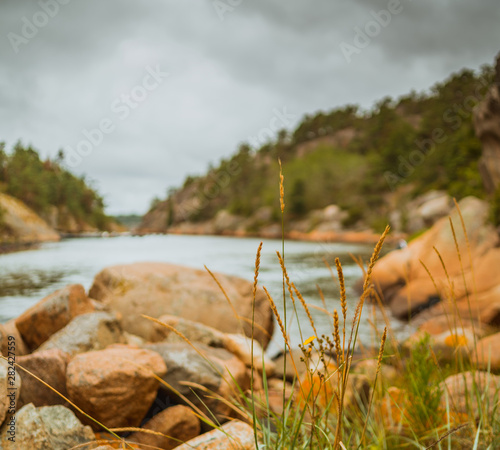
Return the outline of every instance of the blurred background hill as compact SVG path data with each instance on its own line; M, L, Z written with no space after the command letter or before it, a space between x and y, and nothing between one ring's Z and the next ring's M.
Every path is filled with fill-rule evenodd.
M453 198L459 200L470 195L484 198L485 192L478 164L481 154L481 144L474 131L472 116L474 107L482 100L493 80L493 67L486 65L478 72L464 69L435 84L427 93L412 92L397 99L383 98L370 110L361 110L357 105L348 105L304 116L295 129L278 131L274 137L256 148L243 142L230 158L222 159L218 166L210 168L204 176L188 176L182 186L171 190L167 198L154 200L140 227L141 232L189 231L204 231L219 232L224 229L243 232L258 232L267 229L279 220L279 206L276 193L280 158L286 178L287 217L291 228L309 232L330 214L331 229L370 229L380 233L388 222L399 231L414 233L425 227L425 221L420 217L412 221L413 210L429 201L435 202L429 216L447 214Z

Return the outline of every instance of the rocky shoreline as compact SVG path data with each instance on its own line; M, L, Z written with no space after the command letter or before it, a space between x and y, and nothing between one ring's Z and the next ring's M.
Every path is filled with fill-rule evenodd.
M40 301L17 318L0 326L0 347L5 359L0 360L0 413L0 448L67 449L77 445L84 449L115 449L123 438L134 448L227 448L229 436L243 449L255 447L253 429L246 418L230 407L244 392L248 392L253 373L255 397L264 400L263 408L280 415L284 388L287 398L301 399L296 383L292 385L297 374L290 370L290 355L270 359L265 350L273 334L274 319L272 309L264 292L257 288L253 312L253 283L217 273L214 280L207 272L163 263L137 263L106 268L97 275L88 293L81 285L67 286ZM460 202L460 209L469 237L473 264L477 264L476 294L469 293L470 309L461 300L451 302L444 285L445 272L435 272L435 285L445 289L434 292L416 267L419 260L427 261L432 271L437 270L425 257L434 242L448 266L448 276L454 276L463 269L457 264L455 238L463 255L462 264L468 271L466 239L459 233L460 219L456 211L451 216L456 238L450 237L450 222L444 218L404 249L390 252L377 263L373 271L373 282L390 309L401 318L410 317L420 328L408 341L400 344L403 351L426 334L430 335L430 345L439 359L445 361L454 358L457 352L474 354L480 368L500 372L500 358L495 350L500 344L500 292L497 278L482 274L486 267L497 268L492 258L499 258L498 235L487 223L485 203L470 197ZM355 358L345 398L346 409L353 408L361 391L367 400L375 373L379 370L388 386L386 408L396 408L391 399L405 391L390 385L397 377L397 367L389 362L377 368L376 350L366 349ZM450 377L448 390L459 396L472 386L455 383ZM450 327L450 317L458 313L461 319L461 327ZM301 363L302 387L309 382L306 366ZM253 351L250 336L252 315L255 319ZM200 416L222 425L213 430ZM116 438L99 424L109 429L121 429ZM267 390L264 394L262 376L265 370ZM500 378L490 374L496 386L500 387ZM441 301L425 307L436 295ZM298 348L294 357L298 362L302 353ZM454 286L458 292L461 288L457 280ZM60 394L42 384L41 379ZM314 386L314 372L309 386ZM283 376L288 380L283 388Z
M266 297L262 291L257 292L254 312L256 323L253 364L251 358L248 334L252 331L247 321L251 316L252 284L237 278L217 274L217 279L233 301L230 306L212 277L206 272L167 264L143 263L107 268L97 275L88 295L81 285L71 285L43 299L16 319L0 326L0 346L5 359L0 360L0 388L5 395L0 396L0 421L5 423L0 431L0 448L65 449L88 442L87 448L97 448L97 443L113 438L81 412L80 408L107 427L145 427L171 437L165 438L138 432L127 438L138 445L154 443L161 448L172 448L177 445L176 439L186 441L199 435L203 428L190 406L199 408L209 407L223 423L231 412L224 403L207 399L205 393L197 388L194 393L182 382L189 381L209 389L224 398L230 398L237 383L243 390L249 387L249 366L262 367L262 354L273 333L273 316ZM58 391L64 398L41 384L31 373ZM158 319L169 327L144 318L143 313ZM174 389L160 388L159 377ZM274 363L265 357L270 375ZM234 317L232 307L237 308L239 320ZM31 372L15 368L14 363ZM15 443L8 439L14 435Z
M286 240L290 240L316 242L333 242L344 243L375 244L378 240L380 235L370 231L316 232L305 233L293 230L286 232L284 236ZM277 239L281 239L282 235L278 225L274 230L263 230L259 232L237 231L232 231L228 230L220 233L207 233L206 227L197 227L170 228L166 234L187 235L201 235L224 236L246 238ZM389 243L397 241L407 236L406 234L399 234L396 236L391 236L388 240Z
M14 252L33 248L37 245L46 242L56 242L64 238L73 237L87 237L110 236L118 235L126 231L123 226L111 222L109 231L100 231L83 222L78 222L73 217L68 216L67 227L60 227L60 219L58 211L53 210L46 221L20 200L6 194L0 193L0 254Z
M215 235L242 237L253 237L275 239L282 239L282 224L273 219L271 207L262 207L249 217L235 215L226 210L219 211L213 219L201 222L185 221L176 222L165 228L166 212L159 208L144 216L143 223L133 232L139 235L156 234ZM379 233L361 223L348 225L343 224L349 214L336 205L329 205L323 209L313 211L300 220L285 220L285 239L319 242L335 242L376 244L380 236ZM426 230L440 219L447 216L453 208L453 200L446 192L431 190L401 207L395 204L401 201L395 198L390 220L392 231L387 240L388 244L395 244L412 234Z
M27 250L31 250L37 248L40 244L40 242L24 243L7 243L3 242L5 243L0 243L0 255L5 254L17 252Z
M489 222L489 204L474 197L467 197L458 203L457 207L448 218L441 219L428 231L411 242L406 248L390 252L379 261L373 269L372 280L378 297L394 316L402 320L409 320L420 329L410 342L427 333L431 335L431 342L437 353L442 352L449 355L457 349L450 344L457 336L461 337L460 351L477 353L477 362L481 368L487 369L489 363L494 371L500 370L500 361L497 350L500 346L500 281L498 274L500 263L500 240L498 232Z
M13 197L0 193L0 248L5 250L14 251L17 247L21 249L37 243L59 241L60 235L32 210L19 200Z

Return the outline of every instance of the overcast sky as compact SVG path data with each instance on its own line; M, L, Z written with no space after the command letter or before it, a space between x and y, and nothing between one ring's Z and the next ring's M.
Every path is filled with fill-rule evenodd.
M180 185L188 174L202 174L208 166L233 153L240 142L253 138L272 123L287 123L291 129L304 114L355 102L367 108L385 95L398 96L415 89L421 91L463 67L476 69L485 63L491 64L500 49L500 5L497 0L413 0L281 0L105 0L0 0L0 138L10 148L18 139L37 148L44 156L54 156L60 148L75 155L70 161L73 172L87 175L105 198L109 213L145 213L153 196L164 197L167 188ZM100 127L106 132L91 131Z

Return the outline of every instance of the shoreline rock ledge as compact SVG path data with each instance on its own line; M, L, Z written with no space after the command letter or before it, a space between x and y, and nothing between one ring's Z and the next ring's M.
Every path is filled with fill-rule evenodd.
M60 241L60 234L30 208L18 199L4 193L0 193L0 213L1 217L0 230L0 250L12 250L25 245L29 245L43 242Z
M488 221L489 207L487 203L474 197L466 197L459 202L461 217L457 208L447 217L440 219L435 225L422 235L410 242L406 248L393 251L381 258L374 267L372 278L374 284L381 297L397 318L419 323L438 316L459 313L462 318L481 322L486 325L496 326L500 324L500 280L498 276L500 257L499 237L496 230ZM462 228L462 217L467 233L467 238Z
M121 314L121 321L124 331L152 342L163 338L151 321L141 317L142 314L157 318L166 315L177 316L209 326L225 333L243 333L251 337L251 324L253 295L251 282L237 277L220 274L214 274L230 300L231 306L213 278L205 271L171 264L146 262L108 267L98 273L89 292L89 297L99 301L111 309ZM258 288L255 301L255 338L265 349L272 337L274 322L273 315L266 296L262 290ZM235 310L240 318L235 317Z

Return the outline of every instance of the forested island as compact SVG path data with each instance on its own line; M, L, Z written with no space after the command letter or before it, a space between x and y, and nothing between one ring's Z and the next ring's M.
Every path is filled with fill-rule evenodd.
M10 151L0 142L0 242L5 246L34 243L42 241L59 239L60 234L77 234L101 231L111 231L120 229L113 219L105 214L103 198L89 184L84 177L79 177L73 174L64 167L64 152L60 151L56 158L43 160L35 149L18 142Z

